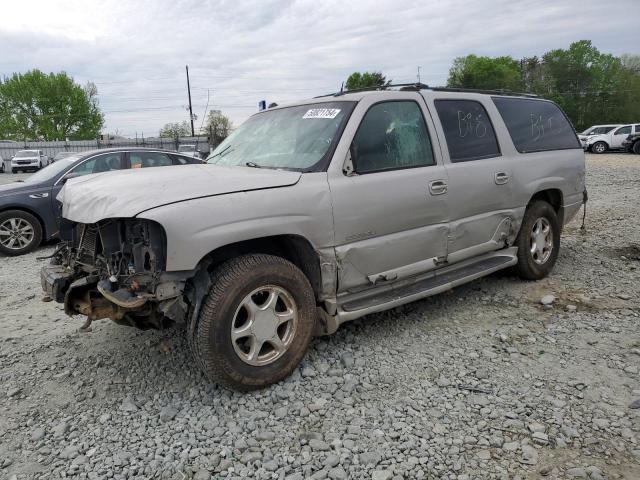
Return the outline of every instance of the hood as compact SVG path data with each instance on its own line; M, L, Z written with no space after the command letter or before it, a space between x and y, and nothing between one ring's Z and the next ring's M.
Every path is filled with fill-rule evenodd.
M202 164L127 170L111 172L68 180L57 197L63 204L63 217L74 222L85 223L95 223L105 218L133 217L142 212L160 206L192 199L253 190L282 187L293 185L300 179L301 174L297 172L241 167L224 167Z

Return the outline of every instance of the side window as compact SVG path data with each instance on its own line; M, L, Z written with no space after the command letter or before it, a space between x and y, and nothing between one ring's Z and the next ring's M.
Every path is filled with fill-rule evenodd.
M507 127L516 149L521 153L525 153L566 149L581 148L574 130L562 110L553 102L542 100L523 98L493 97L494 102Z
M480 102L469 100L435 100L435 106L443 128L451 160L454 163L495 157L501 155L500 150L493 126L485 109Z
M435 164L430 140L425 122L419 105L413 101L395 101L375 104L367 111L360 125L352 143L352 148L355 155L356 163L355 168L358 173L370 173L380 171L406 168L430 166Z
M122 168L121 161L121 153L113 153L111 154L106 154L95 157L79 165L72 170L71 174L75 177L89 174L105 172L115 170L119 170Z
M635 133L640 133L640 124L636 124L634 128L635 128Z
M131 168L144 168L165 166L169 166L173 164L171 158L165 154L157 152L143 152L133 151L129 153L130 158Z
M631 133L631 126L629 125L630 126L625 126L620 128L614 132L614 135L627 135Z

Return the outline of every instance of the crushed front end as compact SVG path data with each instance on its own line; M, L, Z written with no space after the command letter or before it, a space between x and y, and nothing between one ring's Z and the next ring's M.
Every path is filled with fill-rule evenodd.
M54 254L49 265L41 269L42 288L52 299L64 304L66 314L71 315L80 314L86 316L89 323L94 320L108 318L120 324L144 328L161 328L171 322L182 322L186 318L188 306L183 297L186 280L190 272L165 273L166 253L166 238L163 228L155 222L138 219L107 219L94 224L67 224L60 230L64 241Z

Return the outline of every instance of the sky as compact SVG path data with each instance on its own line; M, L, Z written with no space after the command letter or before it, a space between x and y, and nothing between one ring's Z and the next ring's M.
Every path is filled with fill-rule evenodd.
M92 80L98 87L100 105L105 115L105 131L126 136L156 136L164 123L188 120L185 65L189 65L194 113L198 116L196 130L201 124L206 109L220 110L237 125L257 111L258 101L284 103L336 91L352 71L380 71L395 82L415 82L419 66L423 83L444 86L453 58L469 54L520 57L540 55L553 48L567 48L571 42L589 38L600 51L613 54L640 53L640 35L636 16L624 14L638 9L638 0L611 0L603 7L603 0L388 0L375 1L291 0L89 0L2 0L2 20L0 24L0 77L37 68L46 72L66 71L80 85Z

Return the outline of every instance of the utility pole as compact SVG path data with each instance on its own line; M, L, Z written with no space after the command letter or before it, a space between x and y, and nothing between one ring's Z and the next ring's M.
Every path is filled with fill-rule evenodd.
M189 108L190 117L191 133L191 137L195 136L194 127L192 108L192 103L191 99L190 86L189 75L188 64L186 67L187 86L188 90Z
M418 66L417 69L417 81L419 85L421 83L421 79L420 72L421 66Z

